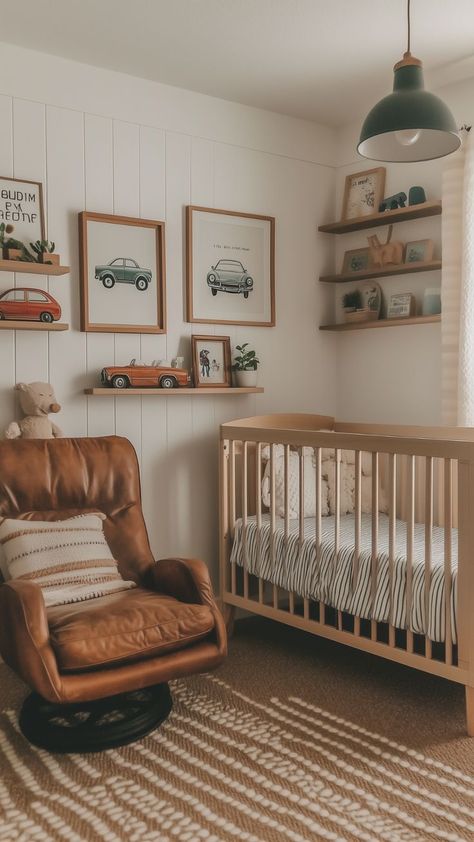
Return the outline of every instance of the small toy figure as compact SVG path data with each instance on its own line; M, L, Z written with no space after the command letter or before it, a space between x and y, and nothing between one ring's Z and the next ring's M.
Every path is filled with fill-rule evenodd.
M386 198L380 203L379 208L379 212L384 212L388 210L394 210L398 208L404 208L407 199L407 195L403 191Z
M10 423L5 432L5 438L10 439L22 438L29 439L62 437L63 433L48 417L48 413L58 413L62 407L56 401L53 388L50 384L39 382L27 383L17 383L14 388L19 392L20 405L25 417L18 422L14 421Z
M209 354L209 350L203 349L200 352L199 358L201 367L201 377L210 377L210 367Z

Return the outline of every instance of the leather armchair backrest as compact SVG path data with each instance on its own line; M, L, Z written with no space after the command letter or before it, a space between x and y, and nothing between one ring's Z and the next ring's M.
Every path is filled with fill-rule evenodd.
M0 441L0 517L22 518L30 520L60 520L80 513L99 511L106 515L104 532L123 577L139 581L153 561L141 507L141 495L138 462L133 446L127 439L113 436L95 438L14 440Z

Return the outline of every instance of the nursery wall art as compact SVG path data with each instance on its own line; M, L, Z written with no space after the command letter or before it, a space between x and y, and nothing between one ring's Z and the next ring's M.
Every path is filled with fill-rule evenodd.
M26 245L32 242L45 240L45 228L42 184L34 181L4 177L0 177L0 223L7 225L13 225L15 230L15 238Z
M231 377L231 360L230 337L224 336L193 335L191 338L193 377L195 387L201 388L210 387L228 387L232 386Z
M274 277L275 223L274 217L189 206L187 212L187 320L192 322L270 326L275 326L275 281Z
M138 333L164 333L166 329L165 298L165 259L164 222L94 213L82 212L79 217L81 296L81 327L82 331Z

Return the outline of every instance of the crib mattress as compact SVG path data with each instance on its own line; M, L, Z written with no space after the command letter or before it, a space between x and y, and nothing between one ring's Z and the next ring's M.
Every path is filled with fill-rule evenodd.
M358 576L354 588L352 581L355 548L354 543L354 514L340 516L339 549L336 559L334 539L335 518L332 516L321 518L321 550L317 560L315 518L304 518L304 539L300 545L298 520L290 520L288 539L285 540L284 520L277 517L272 560L270 515L264 514L259 528L254 517L248 517L246 525L246 567L249 572L288 591L325 604L358 617L385 622L389 622L390 588L388 555L389 517L379 513L378 525L377 584L373 606L371 591L371 537L372 517L367 514L361 516L361 535ZM414 524L412 606L407 618L406 583L407 579L406 538L406 522L396 520L396 546L392 591L394 627L428 635L432 641L441 642L445 640L445 617L444 530L440 527L432 527L432 556L427 617L425 607L425 524ZM457 530L452 529L452 587L450 605L452 641L456 643L457 543ZM240 518L236 523L231 562L244 566L243 524Z

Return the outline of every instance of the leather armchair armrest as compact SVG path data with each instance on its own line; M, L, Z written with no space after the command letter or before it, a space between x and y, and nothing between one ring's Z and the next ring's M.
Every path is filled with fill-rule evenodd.
M0 585L0 650L6 663L14 669L28 685L49 701L60 701L61 681L54 652L50 644L48 622L41 588L32 581L12 580Z
M187 603L205 604L214 607L215 601L211 582L207 566L202 560L196 559L174 558L167 558L157 561L147 572L151 578L148 584L153 589L167 594Z
M227 634L223 618L215 601L212 585L207 566L201 559L168 558L159 560L148 570L147 587L173 597L183 602L208 605L214 617L214 633L219 653L223 658L227 653Z

